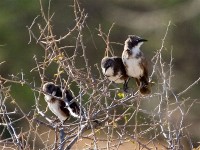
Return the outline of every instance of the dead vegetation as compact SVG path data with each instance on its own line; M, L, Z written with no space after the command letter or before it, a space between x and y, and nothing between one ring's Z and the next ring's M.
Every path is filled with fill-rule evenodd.
M160 49L156 50L152 62L152 71L150 77L152 84L152 93L146 96L143 96L137 93L125 93L118 87L107 81L100 71L100 62L97 62L96 71L99 75L95 75L88 63L88 58L86 54L87 48L84 43L84 36L83 29L87 27L86 22L88 16L84 9L82 9L77 0L74 0L73 8L74 12L74 26L67 30L64 35L55 35L53 31L53 23L52 19L54 15L50 13L50 3L47 12L44 10L41 2L41 15L35 18L32 23L28 28L30 39L29 43L34 43L39 44L44 51L43 59L38 59L38 56L34 55L35 67L30 71L38 73L40 80L40 86L35 81L29 82L25 79L23 72L19 74L8 77L0 77L0 111L1 121L0 126L1 130L0 137L0 145L1 149L88 149L120 149L126 146L136 149L192 149L193 145L187 129L192 124L187 124L184 119L189 113L196 101L190 98L184 99L181 97L199 82L200 78L186 88L182 91L175 92L172 86L173 70L173 62L172 49L169 54L171 58L170 62L166 62L162 55L165 45L165 41L170 25L170 21L162 40ZM62 86L66 86L70 89L72 84L75 85L79 92L74 98L86 111L86 119L71 119L63 125L58 125L58 122L52 122L51 115L46 115L44 107L42 102L44 97L42 89L43 84L47 81L48 70L51 70L52 64L56 69L52 81ZM29 114L25 113L10 93L10 85L15 84L19 86L26 85L33 91L35 104L31 109ZM112 26L107 34L103 32L100 25L98 31L105 44L106 53L113 53L109 40L109 36L112 32ZM73 37L75 41L75 45L63 45L64 41ZM39 35L33 32L32 27L38 27ZM45 21L41 24L36 24L39 17ZM73 49L73 55L68 54L68 49ZM77 60L82 63L82 67L77 67ZM99 123L95 124L93 120L98 119Z

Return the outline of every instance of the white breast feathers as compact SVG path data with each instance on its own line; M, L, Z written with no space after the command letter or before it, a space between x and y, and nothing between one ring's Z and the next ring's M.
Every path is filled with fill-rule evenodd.
M61 120L63 121L67 119L69 117L67 116L61 111L60 106L59 100L57 100L52 103L48 102L49 109Z

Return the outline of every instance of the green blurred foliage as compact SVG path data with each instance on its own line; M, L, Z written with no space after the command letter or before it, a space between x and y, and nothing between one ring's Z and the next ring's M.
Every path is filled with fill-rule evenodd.
M0 3L0 36L0 59L1 61L5 61L7 62L5 66L1 66L1 74L5 74L3 75L19 72L20 69L27 70L29 66L23 64L32 64L31 60L35 51L33 46L29 46L28 44L29 38L28 31L26 27L30 25L32 21L40 12L40 7L38 2L34 1L30 1L22 0L18 1L6 0L2 0Z
M150 60L155 53L161 46L161 40L163 37L168 23L171 19L172 23L165 42L166 50L164 59L169 63L171 49L173 49L174 66L173 67L173 86L176 91L181 91L200 76L199 68L200 60L200 41L200 11L196 10L192 11L188 11L189 7L193 7L189 4L195 2L199 4L199 0L150 0L109 0L83 0L79 2L88 14L87 24L89 28L84 28L84 42L86 45L88 59L95 75L94 63L99 65L104 53L106 45L98 35L97 29L100 23L103 31L107 33L113 22L116 24L112 30L110 40L116 42L123 43L129 34L136 34L146 38L148 41L142 48L147 58ZM33 57L35 54L40 60L44 53L41 47L40 47L33 41L29 44L29 36L27 26L31 25L33 20L36 16L41 15L40 10L40 5L39 1L20 0L0 0L0 62L5 61L7 62L0 66L0 75L7 77L12 74L17 74L23 71L27 80L31 81L35 78L38 88L40 83L38 74L34 73L30 73L30 71L35 65ZM72 0L68 1L62 0L59 1L53 0L51 2L51 13L55 13L53 18L54 32L57 37L65 34L69 30L67 29L74 26L74 18L73 9L70 5L74 4ZM33 97L33 92L28 88L26 86L19 88L19 86L13 85L12 92L17 102L28 108L34 104ZM195 98L199 98L199 85L196 85L185 97L189 96ZM196 106L192 113L194 120L188 119L190 121L194 121L200 125L199 117L200 111ZM123 45L111 44L112 47L116 55L120 56L123 49ZM50 70L47 78L50 82L54 76L56 65ZM149 21L143 20L142 27L139 23L137 27L137 21L143 16L150 16ZM45 12L47 12L49 1L47 0L43 0L43 5L45 8ZM72 35L70 40L66 41L68 45L73 44L75 40L75 36ZM71 48L66 51L69 55L73 53L73 49ZM180 17L175 16L176 14L176 7L179 11ZM83 67L80 61L76 60L78 66ZM37 21L37 23L43 24L41 17ZM163 15L162 20L155 21L161 15ZM78 88L73 87L76 95L78 92ZM198 133L193 132L194 136L200 138ZM34 30L37 35L39 34L36 26ZM184 16L185 12L189 14L189 18ZM132 25L127 24L131 21L135 23ZM128 15L133 16L131 19L127 18ZM153 21L157 26L154 27ZM27 108L27 112L31 110ZM189 5L182 5L186 3Z

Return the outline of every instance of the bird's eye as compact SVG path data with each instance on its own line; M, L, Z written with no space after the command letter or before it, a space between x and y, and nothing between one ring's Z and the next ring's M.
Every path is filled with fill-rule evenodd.
M111 66L110 62L109 65L108 63L106 67L109 68Z
M112 64L113 63L109 62L106 64L106 68L108 68L112 66Z

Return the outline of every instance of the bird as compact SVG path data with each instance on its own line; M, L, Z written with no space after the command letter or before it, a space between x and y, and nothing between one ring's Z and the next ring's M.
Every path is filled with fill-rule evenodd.
M43 89L42 87L45 96L44 98L47 103L50 110L58 117L61 122L63 122L69 119L70 116L77 117L75 118L80 118L80 108L77 102L73 101L74 102L70 103L73 99L73 98L72 94L70 90L67 90L58 85L55 85L55 84L51 82L48 82L43 85ZM63 93L65 94L63 98Z
M122 53L122 60L126 70L128 76L136 79L136 83L139 87L139 90L141 94L149 94L151 91L149 86L148 75L148 70L147 61L143 53L140 49L141 45L145 42L147 41L147 40L135 35L129 35L124 45L124 49Z
M115 83L123 83L123 89L126 93L128 89L128 82L129 78L127 74L126 75L126 71L121 57L114 56L112 57L104 57L101 62L101 66L103 74L111 81Z

